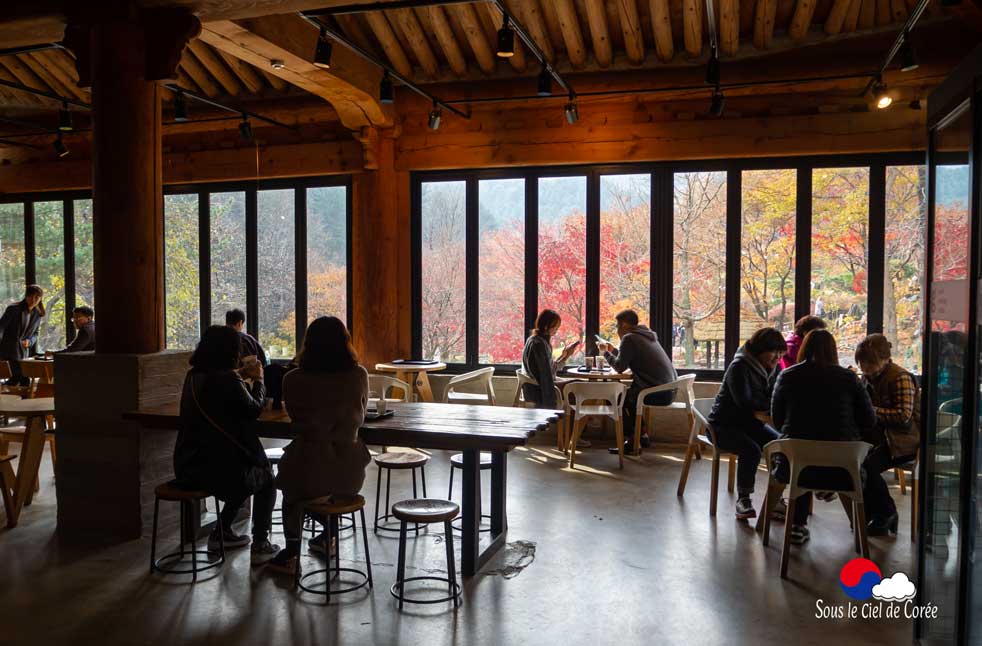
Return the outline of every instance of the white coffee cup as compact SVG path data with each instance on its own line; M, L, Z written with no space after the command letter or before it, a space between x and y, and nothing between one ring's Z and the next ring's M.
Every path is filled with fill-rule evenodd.
M380 398L376 403L376 410L378 415L384 415L387 409L387 402L384 398Z
M586 358L585 356L585 366L587 370L593 370L594 368L595 362L595 358L591 356L587 356Z

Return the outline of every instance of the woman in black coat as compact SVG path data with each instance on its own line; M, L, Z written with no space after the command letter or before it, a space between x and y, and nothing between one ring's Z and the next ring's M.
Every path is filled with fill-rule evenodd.
M850 441L859 440L864 431L875 424L876 417L869 395L855 373L839 365L836 343L832 334L825 329L816 329L807 334L798 356L798 363L784 370L776 380L771 408L774 425L781 431L782 437L818 441ZM840 469L813 467L802 472L801 485L817 488L842 489L851 488L851 484ZM810 537L806 525L810 506L811 493L806 493L798 498L793 507L792 543L801 545ZM786 484L789 480L789 465L783 455L775 456L773 467L775 479Z
M22 300L7 307L0 319L0 361L8 361L12 374L11 385L26 385L26 380L22 379L19 362L30 355L31 348L37 343L41 319L45 314L43 302L43 290L37 285L29 285Z
M263 410L266 395L261 364L257 362L237 370L239 359L239 335L234 329L223 326L212 326L207 329L190 360L192 368L185 378L180 407L181 425L174 453L174 468L178 483L181 487L207 491L226 502L219 516L219 525L209 540L209 546L217 549L220 531L224 532L224 547L242 547L250 543L248 537L236 535L232 530L232 524L243 503L252 495L252 562L261 564L276 554L280 548L268 541L275 496L271 467L255 429L255 422Z

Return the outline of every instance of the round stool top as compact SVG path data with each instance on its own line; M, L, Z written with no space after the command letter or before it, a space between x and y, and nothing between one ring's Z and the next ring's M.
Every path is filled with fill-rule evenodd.
M410 469L423 466L429 462L429 456L420 453L410 452L387 452L375 457L374 460L377 465L384 468L395 469Z
M479 461L481 470L486 470L492 468L492 457L490 453L486 452L481 452ZM463 468L463 453L459 453L451 456L451 464L453 468Z
M210 497L211 494L205 491L185 489L178 486L177 481L171 481L157 486L155 492L157 498L172 501L181 501L200 500Z
M436 499L411 499L395 503L392 507L392 515L399 520L414 523L435 523L454 519L459 514L459 506L451 501Z
M318 502L312 502L304 503L304 510L317 513L324 515L339 515L351 513L358 511L365 506L365 499L360 495L356 495L354 498L334 500L322 503Z
M265 452L267 459L272 463L278 463L282 458L284 454L283 448L266 448Z

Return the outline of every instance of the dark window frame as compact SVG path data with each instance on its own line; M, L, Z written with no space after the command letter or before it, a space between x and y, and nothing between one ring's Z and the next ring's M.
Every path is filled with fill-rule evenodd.
M674 173L719 171L727 173L727 203L725 365L729 363L739 344L740 255L742 216L742 171L790 169L797 173L796 198L795 319L807 313L810 296L811 261L812 179L814 169L862 167L870 169L868 263L873 279L883 272L883 267L871 268L873 263L884 260L883 226L885 195L883 175L887 166L923 165L926 153L919 149L911 152L742 158L560 166L540 166L418 171L410 173L411 211L412 356L419 357L422 351L422 310L421 187L424 182L463 181L467 187L467 222L476 217L476 188L479 181L491 179L525 179L525 323L530 328L538 309L538 178L585 176L587 181L587 286L586 305L588 342L599 327L599 265L589 260L599 258L599 238L588 234L592 225L599 227L599 178L605 175L650 174L651 319L649 324L662 340L671 339L674 217L673 192ZM461 372L486 366L478 362L477 350L479 293L476 246L476 227L468 227L466 240L468 276L465 293L467 354L465 363L448 364L448 372ZM867 317L867 333L878 332L882 330L883 286L867 289L867 312L877 312ZM699 379L720 379L724 370L680 369L681 374L695 373ZM492 364L502 374L512 374L517 366L513 364Z

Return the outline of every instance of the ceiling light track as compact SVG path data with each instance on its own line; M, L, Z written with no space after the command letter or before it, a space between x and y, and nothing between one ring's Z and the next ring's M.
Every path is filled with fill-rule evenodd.
M183 88L173 83L167 83L163 86L176 94L182 94L196 101L230 112L238 114L243 120L252 119L271 125L287 129L293 131L298 131L297 127L293 126L245 109L227 105Z
M45 43L41 44L38 44L26 46L0 49L0 57L13 55L30 53L39 51L43 51L53 49L66 49L59 43Z
M881 64L877 70L869 74L869 80L864 90L863 95L865 95L871 91L877 83L882 83L882 77L893 60L904 47L905 42L907 42L918 20L920 19L927 7L929 0L919 0L917 5L910 14L907 21L898 34L891 47L888 51ZM906 65L909 61L901 63Z
M67 104L86 109L91 109L91 105L87 103L70 98L61 96L57 94L37 89L18 83L0 79L0 86L22 91L39 96L45 97L63 104Z

